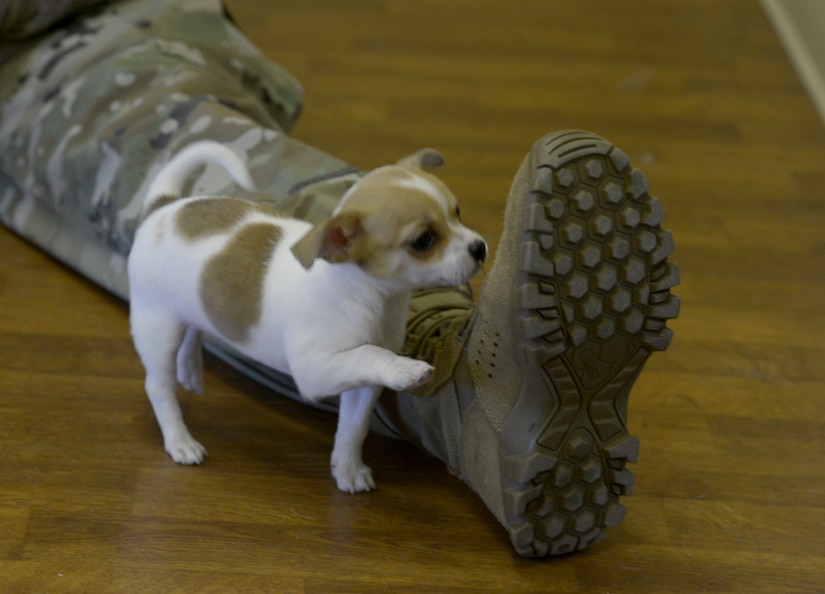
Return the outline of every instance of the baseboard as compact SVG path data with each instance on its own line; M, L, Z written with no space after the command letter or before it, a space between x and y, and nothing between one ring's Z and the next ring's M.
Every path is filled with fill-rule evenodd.
M825 124L825 34L825 3L821 0L761 0L761 4L777 33L818 111Z

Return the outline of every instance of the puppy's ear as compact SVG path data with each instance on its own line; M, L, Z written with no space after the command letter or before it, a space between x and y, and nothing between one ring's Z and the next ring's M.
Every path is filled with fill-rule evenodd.
M410 168L429 169L435 169L445 165L445 160L442 154L436 150L431 148L424 148L411 155L404 157L397 162L397 165Z
M357 212L349 211L344 211L333 217L322 221L313 226L302 238L291 247L292 252L305 269L310 269L315 259L320 258L332 263L351 261L355 258L357 249L364 232L360 216Z

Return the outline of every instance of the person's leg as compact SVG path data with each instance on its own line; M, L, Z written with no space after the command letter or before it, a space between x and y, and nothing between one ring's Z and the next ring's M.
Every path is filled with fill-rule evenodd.
M285 214L316 222L332 212L346 189L360 176L357 168L286 135L301 108L302 89L289 73L266 59L227 19L218 0L134 0L104 4L39 36L11 44L0 44L0 222L111 292L127 300L126 260L147 187L160 167L188 143L203 139L217 140L232 148L247 162L260 193L250 197L239 190L220 167L208 167L186 187L189 192L236 194L275 205ZM206 344L218 356L277 390L298 398L292 379L244 358L222 345Z
M624 466L636 456L636 442L626 431L627 393L649 352L667 347L666 319L675 316L679 304L668 292L679 277L665 259L672 249L657 201L648 195L644 180L609 143L585 133L549 137L532 149L515 178L496 262L484 284L476 309L465 290L431 291L413 298L406 351L436 363L436 378L424 394L385 394L375 414L394 430L442 459L478 493L509 532L519 553L539 557L581 549L603 538L605 528L619 523L624 512L617 498L631 490L632 477ZM354 167L285 136L299 105L300 90L287 74L264 61L208 0L180 5L159 0L140 0L117 5L69 25L0 66L0 155L0 187L0 221L103 286L126 298L125 262L146 184L168 157L189 142L207 137L226 143L245 157L265 200L309 221L329 213L358 174ZM286 394L296 392L289 379L216 345L215 352L246 373ZM209 168L191 184L192 191L238 193L221 170Z
M288 200L293 187L301 188L314 178L355 172L349 164L286 136L300 109L301 87L287 72L266 60L223 15L218 0L135 0L107 4L37 38L0 47L0 119L0 217L3 223L115 293L126 298L125 263L145 191L154 174L178 149L195 140L212 139L226 144L245 159L265 200L306 219L320 218L329 213L340 197L339 189L331 188L329 195L316 191L312 200ZM197 192L237 192L220 167L209 167L187 189Z

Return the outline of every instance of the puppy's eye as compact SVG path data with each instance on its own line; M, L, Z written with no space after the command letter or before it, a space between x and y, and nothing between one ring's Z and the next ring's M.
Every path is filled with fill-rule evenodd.
M457 218L460 220L461 216L460 207L456 206L455 213Z
M423 252L432 248L435 244L437 239L435 234L431 230L426 230L410 241L410 247L416 251Z

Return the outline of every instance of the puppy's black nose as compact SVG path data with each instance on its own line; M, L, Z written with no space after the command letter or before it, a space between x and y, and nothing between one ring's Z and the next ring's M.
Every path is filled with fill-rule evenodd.
M482 263L486 260L487 254L487 247L485 242L481 240L478 240L469 245L468 251L471 255L477 262Z

